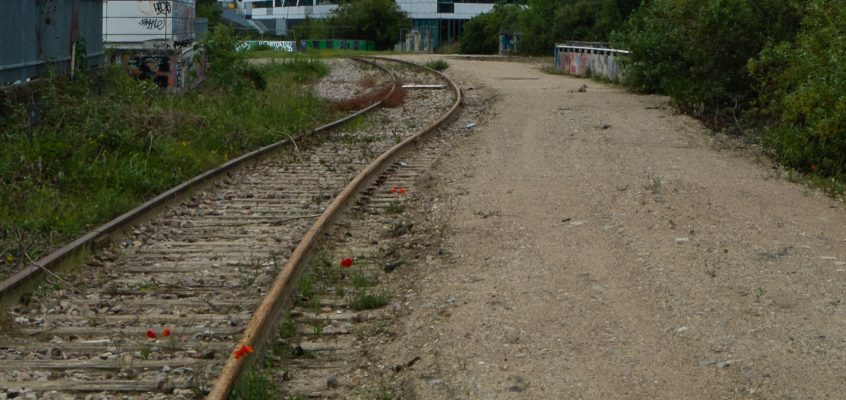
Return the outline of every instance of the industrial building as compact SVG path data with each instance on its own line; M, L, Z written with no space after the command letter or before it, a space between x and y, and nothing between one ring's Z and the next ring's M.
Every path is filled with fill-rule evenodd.
M459 40L465 22L478 15L492 10L496 0L395 0L399 7L410 15L412 22L412 29L416 34L428 37L435 49L444 44ZM337 6L338 0L220 0L220 2L227 5L249 21L260 30L262 25L275 34L283 34L289 29L307 18L326 18ZM397 42L401 41L408 32L397 32Z

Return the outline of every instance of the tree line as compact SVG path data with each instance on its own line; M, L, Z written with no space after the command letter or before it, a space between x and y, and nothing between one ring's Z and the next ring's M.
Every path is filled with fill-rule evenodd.
M631 51L631 55L623 61L626 72L626 85L637 91L670 95L680 109L727 128L760 132L763 142L781 162L794 168L820 176L842 178L846 170L846 46L846 2L835 0L528 0L521 3L498 3L492 11L472 19L465 24L460 46L463 53L497 53L499 33L520 32L522 53L533 55L551 55L555 43L569 40L610 42L615 47Z

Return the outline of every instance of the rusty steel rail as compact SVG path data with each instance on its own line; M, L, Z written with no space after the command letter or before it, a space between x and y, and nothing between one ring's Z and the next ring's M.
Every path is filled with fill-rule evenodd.
M352 59L375 66L391 76L392 83L390 91L383 98L372 104L343 118L315 128L309 132L262 147L254 151L242 155L192 178L147 201L87 233L47 255L33 262L29 266L0 282L0 299L5 299L18 288L40 276L43 271L50 273L71 257L96 248L98 243L142 218L170 201L195 189L224 173L229 172L248 162L254 161L303 137L322 132L341 125L380 106L385 99L396 89L397 80L395 74L374 62L362 58L354 57Z
M435 122L391 148L359 172L333 200L304 236L293 252L252 316L236 349L245 344L260 349L264 343L294 289L295 281L310 253L317 243L321 234L325 232L333 219L339 215L347 206L349 201L395 159L403 152L425 139L456 116L462 101L461 91L455 83L439 72L422 66L401 60L377 57L370 58L403 63L427 70L437 75L448 84L455 94L455 101L449 110ZM224 400L228 398L238 377L245 366L246 358L240 357L229 357L207 398L211 400Z

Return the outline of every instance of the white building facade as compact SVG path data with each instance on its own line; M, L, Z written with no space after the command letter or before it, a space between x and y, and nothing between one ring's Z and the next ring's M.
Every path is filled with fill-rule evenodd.
M182 48L190 45L194 39L195 0L103 0L103 42L110 47L120 49L146 49L157 50Z
M480 14L492 11L494 4L497 0L396 0L397 5L411 17L413 30L430 35L436 47L459 40L463 25L468 20ZM281 23L285 30L308 18L326 18L337 6L337 0L219 0L248 18L255 19L273 19ZM402 32L397 32L397 41L401 40Z

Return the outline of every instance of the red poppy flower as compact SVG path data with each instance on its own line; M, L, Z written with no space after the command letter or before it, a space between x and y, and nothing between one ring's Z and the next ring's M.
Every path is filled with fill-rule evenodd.
M165 327L162 332L162 336L165 337L169 337L171 333L171 331L170 329Z
M151 339L155 339L156 338L156 334L153 330L149 330L146 332L146 336Z
M353 264L353 259L349 257L348 257L341 260L340 265L343 268L348 268L352 266Z
M406 189L404 188L400 188L399 191L400 194L404 194L406 193Z
M815 164L811 164L810 167L810 169L812 172L816 172L817 170L817 165Z
M398 189L397 187L392 187L390 190L391 193L397 193Z
M252 347L246 344L244 344L239 347L234 353L235 359L239 359L248 354L253 352L254 351Z

